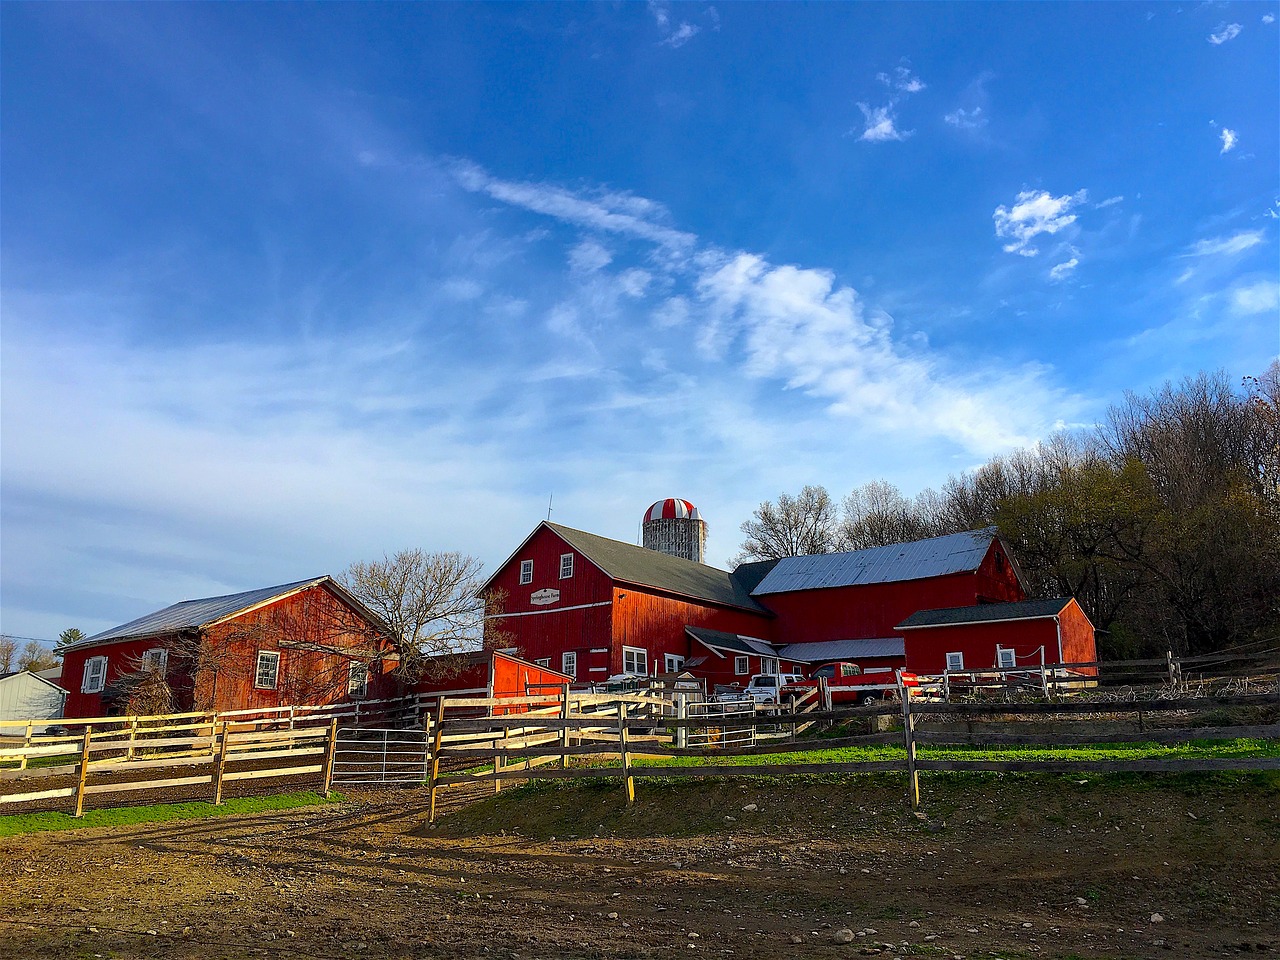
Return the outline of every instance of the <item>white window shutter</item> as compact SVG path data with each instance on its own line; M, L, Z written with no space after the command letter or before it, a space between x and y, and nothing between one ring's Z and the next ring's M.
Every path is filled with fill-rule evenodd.
M89 693L91 673L94 662L94 658L89 658L84 665L84 671L82 680L81 693Z

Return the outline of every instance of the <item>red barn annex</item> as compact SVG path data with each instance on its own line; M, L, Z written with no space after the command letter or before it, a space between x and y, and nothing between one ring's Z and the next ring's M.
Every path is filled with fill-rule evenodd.
M64 716L71 718L130 714L129 702L143 674L156 672L167 682L175 709L219 711L297 705L318 705L349 699L389 697L399 692L399 684L391 672L396 660L378 619L329 576L230 595L181 602L66 647L61 678L69 692Z
M487 640L500 634L526 658L561 670L583 683L622 673L646 675L688 670L715 683L742 683L754 673L785 672L835 660L855 661L866 669L908 667L919 672L940 672L952 650L933 655L942 623L914 619L924 611L952 617L955 632L967 611L972 611L964 637L964 661L972 667L996 667L1000 649L1015 649L1018 665L1024 665L1029 651L1044 646L1047 663L1059 662L1058 635L1068 662L1093 661L1093 628L1074 601L1028 601L1016 564L994 528L857 551L742 564L732 572L544 521L488 580L484 592L501 598L500 610L487 620ZM1044 627L1036 605L1055 606ZM645 514L653 517L662 501Z

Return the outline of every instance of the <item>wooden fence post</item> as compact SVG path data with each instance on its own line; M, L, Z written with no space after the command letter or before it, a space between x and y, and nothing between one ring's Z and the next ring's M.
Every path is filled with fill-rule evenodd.
M228 724L224 721L222 725L221 737L218 749L214 775L214 805L222 805L223 780L229 746Z
M33 736L34 724L32 721L27 721L24 742L24 750L30 750ZM28 758L26 753L24 752L21 758L19 766L19 770L23 770L27 769Z
M83 809L86 785L89 767L92 732L92 725L87 725L83 737L81 756L78 774L78 782L75 797L75 817L80 819L83 815Z
M135 757L135 747L139 722L137 717L130 718L130 729L129 740L126 755L126 760L133 760Z
M689 727L682 725L676 728L676 735L675 740L677 749L688 749L688 735ZM687 695L682 694L677 696L677 719L683 721L688 719L688 699Z
M337 742L338 722L336 718L331 721L327 739L327 746L323 770L323 794L326 798L330 795L337 749Z
M944 668L943 677L943 686L944 702L950 702L949 670Z
M439 760L442 744L444 715L446 698L441 696L438 701L433 744L431 755L431 766L429 786L429 823L433 823L435 819L439 772Z
M511 732L511 727L503 726L501 753L497 754L493 759L494 769L494 794L499 793L501 788L501 780L498 776L499 772L505 769L506 765L506 750Z
M909 689L900 682L902 697L904 724L904 738L906 750L908 779L908 792L910 804L913 811L919 810L920 802L920 797L918 773L916 766L916 748L914 734L914 719L911 709L911 699Z
M634 780L631 770L628 741L628 734L626 726L627 718L627 710L625 702L618 704L619 724L619 743L621 760L624 773L624 780L627 806L633 805L635 797Z
M569 744L569 729L567 725L562 729L560 738L562 747L567 751L561 754L560 763L561 769L567 769L568 763L567 749ZM570 685L567 683L562 686L563 702L561 712L561 719L568 721L570 713Z

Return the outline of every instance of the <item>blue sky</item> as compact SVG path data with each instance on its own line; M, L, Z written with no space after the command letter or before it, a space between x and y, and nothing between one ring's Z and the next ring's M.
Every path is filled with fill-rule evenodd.
M581 529L632 541L647 504L667 495L692 499L710 522L710 560L723 564L740 543L739 525L760 501L819 482L837 495L881 477L912 493L1061 427L1093 424L1119 396L1206 369L1259 373L1280 350L1277 235L1280 229L1280 3L1080 4L4 4L0 56L0 629L44 639L73 624L91 633L175 601L300 579L409 546L462 550L498 564L544 515Z

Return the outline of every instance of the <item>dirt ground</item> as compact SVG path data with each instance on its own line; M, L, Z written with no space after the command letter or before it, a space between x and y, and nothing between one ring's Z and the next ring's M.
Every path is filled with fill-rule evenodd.
M708 955L746 958L866 956L1129 958L1280 954L1280 786L1275 779L1171 778L1100 783L1067 778L924 778L927 818L905 811L900 777L775 783L722 781L661 786L641 780L635 807L621 806L619 784L550 785L482 796L458 788L445 792L447 816L430 828L421 790L364 795L351 802L273 814L34 835L0 840L0 958L441 958L613 958Z

